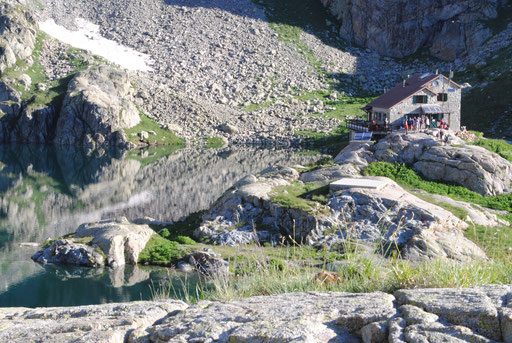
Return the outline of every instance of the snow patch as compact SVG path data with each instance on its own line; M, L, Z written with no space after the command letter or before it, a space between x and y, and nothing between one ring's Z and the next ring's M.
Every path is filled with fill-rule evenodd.
M39 24L39 28L47 34L59 40L76 48L88 50L94 54L102 57L109 61L117 64L124 68L131 70L146 71L153 71L151 66L154 62L149 55L141 53L131 48L122 45L112 40L107 39L101 36L99 26L80 18L75 19L78 30L72 31L55 23L54 19L49 19Z

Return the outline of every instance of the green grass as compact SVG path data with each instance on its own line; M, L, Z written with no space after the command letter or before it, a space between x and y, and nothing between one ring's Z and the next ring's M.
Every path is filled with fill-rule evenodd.
M261 104L251 104L242 108L243 111L247 112L251 112L259 110L263 108L266 108L271 106L275 101L275 99L267 101Z
M72 74L60 79L49 81L44 71L44 67L40 64L39 57L43 46L43 42L47 37L43 32L37 32L35 46L32 55L33 63L30 67L25 61L18 60L15 66L5 70L1 77L7 76L15 79L22 74L26 74L30 77L32 82L30 88L27 90L20 84L13 87L20 92L23 100L29 108L36 108L54 103L58 107L62 102L67 89L67 85L73 76ZM45 84L47 88L44 92L38 88L38 84Z
M406 187L411 187L427 191L428 193L448 196L453 199L463 201L480 205L484 207L512 212L512 194L504 194L493 196L483 196L464 187L456 185L426 180L413 170L402 164L393 164L386 162L374 162L364 170L364 175L381 176L387 177Z
M506 260L510 261L512 257L512 229L506 226L500 227L487 227L475 225L465 230L465 236L473 241L483 249L488 255L490 257L496 260Z
M328 168L336 165L331 157L325 157L321 158L305 167L305 168L300 169L300 172L307 172L316 170L324 168Z
M206 147L214 149L223 147L225 145L225 141L220 137L208 137L206 141Z
M299 182L295 182L287 186L279 186L274 188L271 194L271 201L278 204L283 207L299 209L311 214L316 214L325 215L329 213L329 208L324 205L327 203L327 196L329 192L329 186L315 183L303 184Z
M329 133L325 133L309 130L304 130L296 131L295 134L303 140L303 145L312 150L318 150L319 152L326 153L334 157L346 146L349 144L349 132L344 123L343 123Z
M471 143L473 145L479 146L483 147L492 152L496 153L507 160L512 162L512 145L503 140L497 139L489 139L483 138L478 140Z
M164 226L153 226L152 228L156 231L161 233L165 238L173 241L180 239L177 237L188 237L192 239L194 230L199 227L202 221L203 211L193 213L186 217L172 224ZM166 234L163 234L165 229Z
M139 144L143 143L153 145L167 145L184 146L184 139L179 137L171 131L164 129L154 120L141 113L140 117L141 121L138 125L134 127L129 129L125 129L125 131L128 136L128 138L132 143ZM140 133L143 131L149 132L152 131L156 133L156 135L152 134L149 134L149 138L143 142L140 141Z
M140 263L147 263L153 265L163 265L167 266L171 265L183 257L189 252L188 248L184 247L177 242L168 240L155 233L150 239L143 250L140 253L138 261Z
M507 259L502 258L491 261L458 262L443 260L437 260L415 263L394 258L383 260L373 255L365 257L350 254L343 264L339 265L337 272L343 281L339 283L320 283L315 280L315 275L325 268L328 258L313 253L310 246L295 246L268 248L260 246L230 247L214 247L215 251L230 261L231 276L218 276L195 285L195 289L184 282L183 289L192 289L190 295L185 297L179 292L162 292L160 297L178 297L193 302L200 300L214 300L227 301L262 295L268 295L295 292L324 291L365 292L381 291L391 293L398 289L428 287L466 287L490 284L507 284L512 276L512 266ZM164 284L161 289L169 289ZM489 237L489 233L484 233L485 237ZM478 239L484 239L482 234ZM489 245L494 244L491 239Z

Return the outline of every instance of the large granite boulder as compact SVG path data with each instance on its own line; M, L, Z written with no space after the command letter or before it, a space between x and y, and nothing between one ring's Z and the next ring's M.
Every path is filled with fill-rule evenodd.
M411 54L422 48L428 47L434 56L447 60L452 60L469 53L476 53L481 46L491 35L491 30L478 21L497 17L499 1L493 0L487 0L479 1L475 0L423 1L414 1L380 0L376 1L362 0L320 0L330 11L334 15L342 21L339 35L360 45L374 50L380 54L395 57L403 57Z
M389 135L374 145L351 144L339 153L334 162L341 165L348 164L357 166L360 170L374 161L384 161L392 163L403 163L413 168L429 179L459 184L483 195L495 195L512 191L512 164L504 158L481 147L465 144L462 140L458 140L452 145L445 144L429 134L423 133L412 133L406 134L398 132Z
M123 130L136 126L140 121L139 112L134 103L135 90L127 72L117 70L109 66L102 65L92 67L77 74L69 83L67 93L57 123L54 142L58 144L91 146L102 145L126 146L130 144L126 135Z
M303 185L299 179L306 174L308 179L315 175L310 172L299 176L298 172L291 168L272 168L256 176L251 175L241 180L220 197L204 217L201 226L194 231L196 238L206 240L216 244L234 246L257 242L269 242L276 245L286 237L292 237L295 241L313 245L322 245L329 249L336 249L347 240L359 242L374 251L387 255L396 250L400 252L402 257L412 260L443 258L459 260L486 259L485 253L476 245L464 237L463 232L468 225L445 209L422 200L407 192L391 180L383 178L374 178L388 182L386 187L379 189L368 189L353 187L338 191L331 191L325 195L327 200L322 204L313 201L309 202L309 208L291 205L287 206L274 199L276 187ZM319 177L329 179L329 173L321 173ZM313 184L319 187L323 184Z
M118 267L127 264L137 264L138 258L140 253L145 247L150 238L155 232L147 225L143 224L139 225L131 223L126 218L122 217L114 220L106 220L98 222L82 224L68 239L59 240L42 250L37 252L32 258L34 261L42 263L56 263L80 265L94 267L105 265L112 267Z

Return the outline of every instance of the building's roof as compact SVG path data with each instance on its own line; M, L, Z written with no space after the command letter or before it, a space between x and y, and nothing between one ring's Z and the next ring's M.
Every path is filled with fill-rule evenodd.
M402 81L390 90L365 106L364 109L369 109L373 107L376 107L388 109L405 100L415 94L419 91L428 87L432 81L444 76L440 74L433 74L428 73L424 74L414 74L405 81L405 88ZM453 85L461 89L461 86L450 80Z

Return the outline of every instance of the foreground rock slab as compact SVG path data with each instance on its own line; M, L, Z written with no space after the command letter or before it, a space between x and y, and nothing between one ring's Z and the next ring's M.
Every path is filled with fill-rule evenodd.
M371 342L409 343L418 342L479 342L484 343L512 341L512 324L511 309L512 285L490 285L478 287L451 289L422 289L400 290L393 295L379 292L368 293L318 292L293 293L267 296L258 296L238 301L222 302L203 301L190 306L180 301L168 300L60 308L0 308L0 341L17 343L31 341L60 342L64 341L109 343L126 342L134 343L149 342Z
M144 329L173 311L184 310L188 306L180 301L167 300L154 302L140 302L72 307L27 309L29 308L9 308L0 310L0 342L107 342L111 343L124 342L131 332L131 337L136 337L138 329Z

